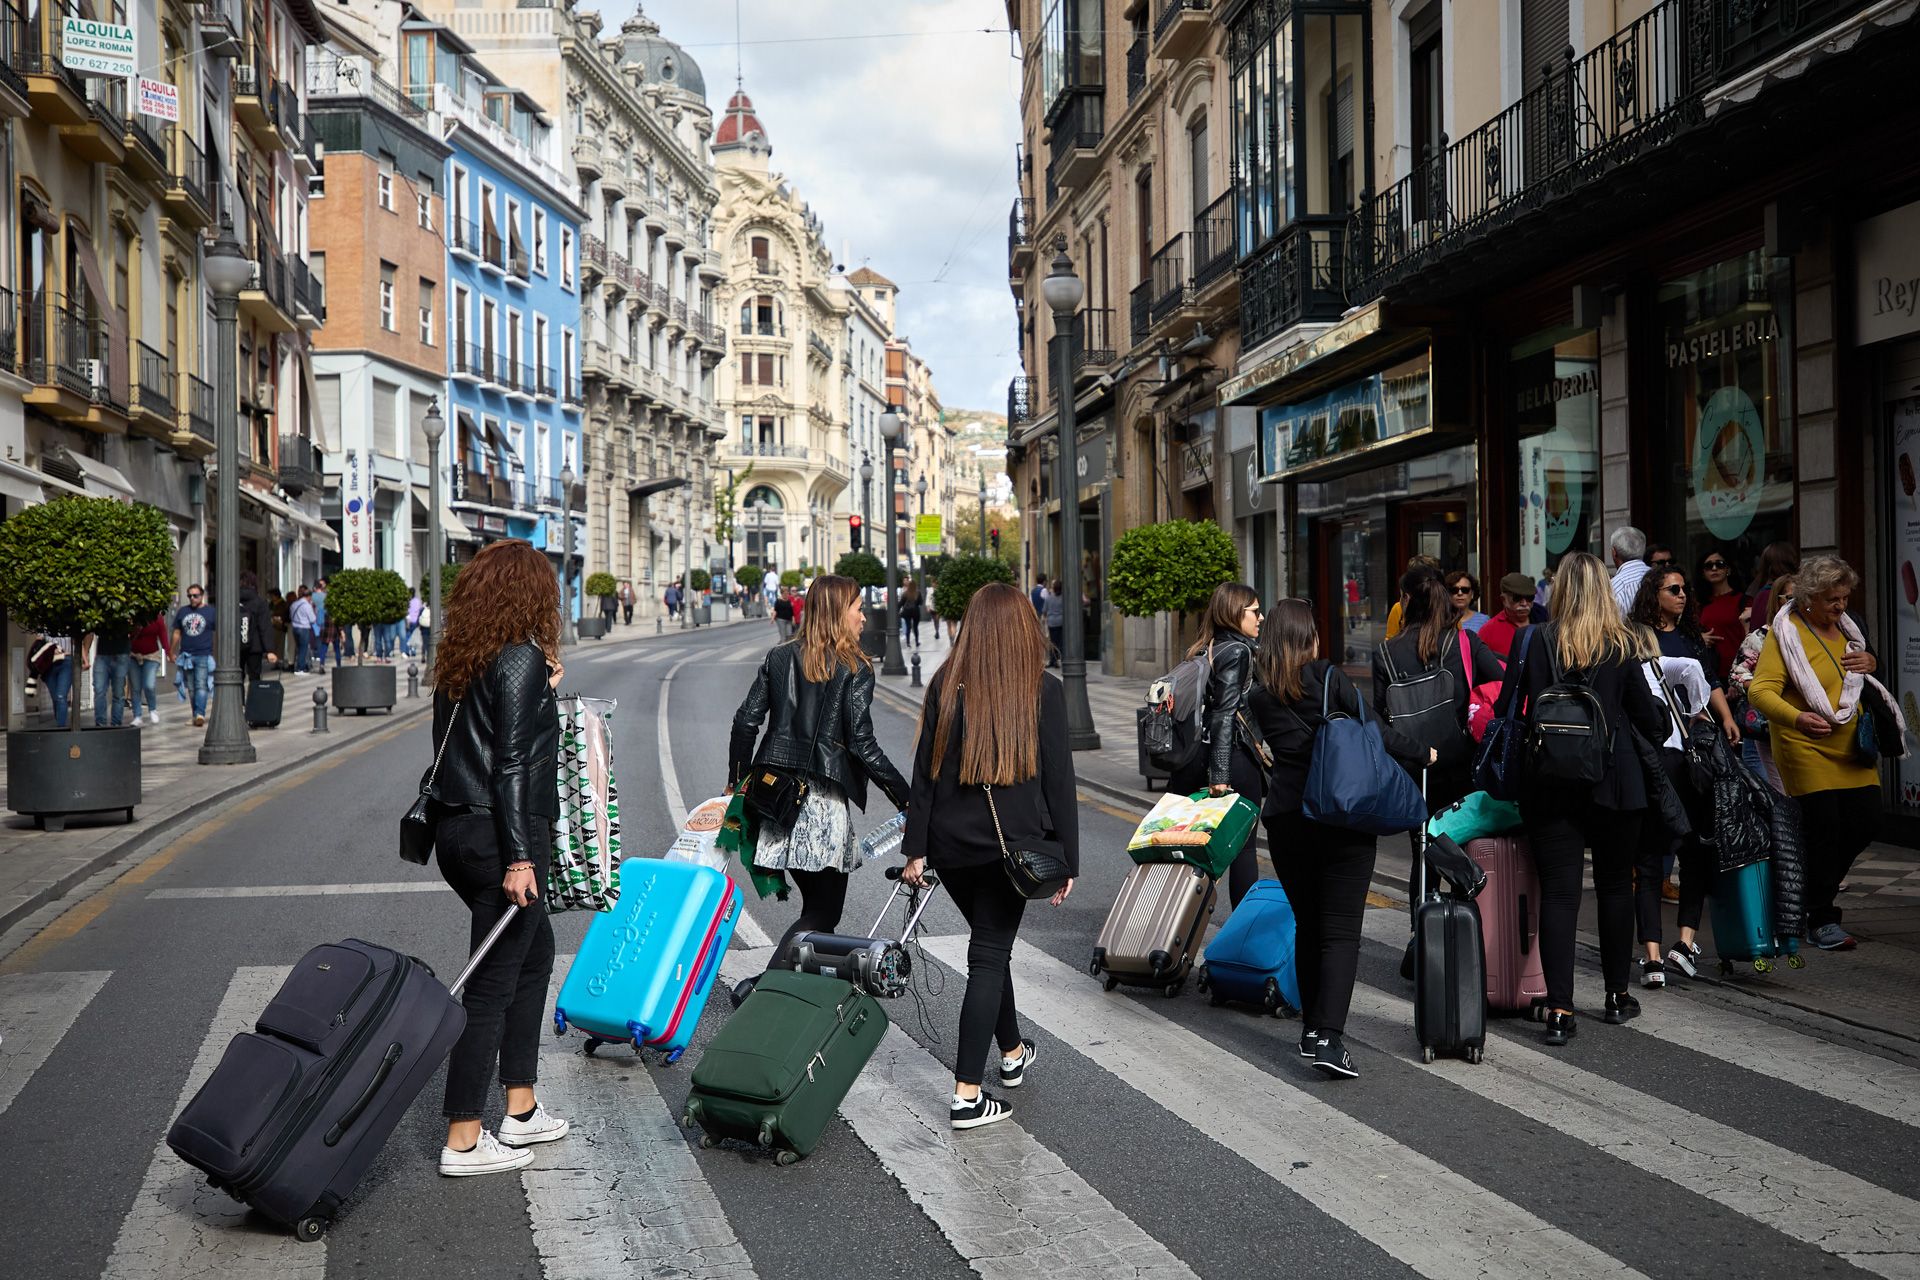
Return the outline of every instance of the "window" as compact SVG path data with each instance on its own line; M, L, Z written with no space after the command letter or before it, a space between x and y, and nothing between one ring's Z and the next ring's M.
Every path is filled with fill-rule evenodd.
M562 284L569 289L574 285L574 266L573 257L574 237L572 228L562 227L560 234L560 249Z
M381 153L378 160L379 168L377 180L378 201L380 208L389 211L394 211L393 183L394 179L394 158L389 154Z
M535 272L545 274L547 269L547 244L548 228L546 211L542 208L537 207L533 209L532 222L532 267Z
M743 353L740 356L740 380L742 385L753 386L753 358L751 354Z
M483 182L480 189L480 228L483 255L486 261L497 266L504 264L504 243L501 236L495 211L496 193L491 186Z
M1188 127L1188 155L1190 186L1190 211L1192 219L1197 219L1211 201L1208 170L1208 129L1207 118L1203 112ZM1349 133L1349 155L1351 150Z
M509 198L507 202L507 234L509 262L514 274L522 276L526 274L528 260L520 228L521 222L521 207L517 201Z
M430 189L422 188L416 188L414 193L416 205L417 220L419 228L433 230L432 207L432 194Z
M390 332L396 332L396 266L382 260L380 267L379 299L381 328Z
M771 274L770 249L769 238L762 236L753 236L751 240L751 254L754 260L756 271L762 274Z
M484 355L485 363L482 369L483 376L492 377L497 338L497 308L494 300L482 298L479 339Z
M1043 21L1042 102L1049 107L1064 89L1077 86L1100 86L1104 81L1103 60L1103 5L1101 0L1048 0Z
M419 282L419 340L423 345L432 346L434 342L434 326L436 285L432 280L421 278Z
M325 159L323 155L314 159L314 172L308 176L308 194L309 200L325 197Z
M1153 231L1152 168L1142 168L1136 179L1136 223L1138 230L1139 282L1148 281L1153 250Z
M776 368L774 356L767 354L761 354L757 356L759 380L760 385L780 385L784 380L783 376L776 379ZM779 372L782 376L785 371L780 368ZM784 366L784 358L779 362Z
M521 314L516 311L509 309L506 314L507 331L506 338L506 356L510 374L516 373L521 365L521 352L523 332L523 320Z
M1233 113L1233 156L1238 179L1235 202L1241 254L1252 254L1303 218L1332 218L1350 210L1366 177L1359 168L1364 152L1355 133L1367 113L1366 16L1309 13L1297 7L1282 21L1264 25L1251 20L1237 24L1232 43L1236 51L1229 98ZM1434 20L1431 40L1414 42L1412 109L1416 125L1416 160L1420 147L1419 129L1429 129L1438 142L1438 5L1428 6ZM1330 251L1319 239L1322 229L1310 226L1316 260ZM1434 77L1429 85L1421 59L1427 59ZM1425 16L1409 29L1424 31Z
M550 363L548 321L545 316L536 315L534 319L534 332L532 356L538 367L540 390L546 394L551 394L552 385Z
M577 400L578 385L576 379L576 337L571 329L562 329L562 376L564 383L565 395L568 400Z
M454 343L456 358L463 359L469 339L470 296L468 290L463 286L455 285L453 296Z

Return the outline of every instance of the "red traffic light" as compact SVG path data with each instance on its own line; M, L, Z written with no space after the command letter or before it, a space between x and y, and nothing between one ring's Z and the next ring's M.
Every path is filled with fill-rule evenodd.
M862 516L856 514L849 515L849 524L851 529L857 530L861 528L863 524Z

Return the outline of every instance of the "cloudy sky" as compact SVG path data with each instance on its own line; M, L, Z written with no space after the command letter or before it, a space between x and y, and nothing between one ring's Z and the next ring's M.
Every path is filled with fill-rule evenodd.
M1011 296L1007 288L1005 229L1013 188L1020 71L998 0L739 0L743 84L773 145L773 163L824 218L828 247L851 270L864 263L900 284L900 324L918 354L930 362L943 403L950 408L1003 409L1007 380L1019 372ZM645 10L702 68L716 117L734 88L736 58L734 4L729 0L645 0ZM633 12L634 0L604 0L605 30L612 31Z

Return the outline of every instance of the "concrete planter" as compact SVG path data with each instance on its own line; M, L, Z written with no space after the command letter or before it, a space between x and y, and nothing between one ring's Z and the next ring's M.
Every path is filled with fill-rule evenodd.
M78 814L121 811L129 823L142 796L140 728L88 728L77 734L67 730L19 730L7 732L7 798L11 810L34 817L36 827L56 831L64 829L66 817Z
M886 626L886 617L884 608L866 607L865 618L860 638L860 646L863 653L876 660L883 659L885 652Z
M576 627L579 638L584 639L595 639L604 638L610 629L608 621L602 617L583 617L578 622Z
M712 624L712 607L708 605L695 606L693 613L693 621L695 626L708 626Z
M397 702L397 667L390 665L362 665L350 663L333 667L331 699L336 712L354 710L361 714L375 708L391 711Z

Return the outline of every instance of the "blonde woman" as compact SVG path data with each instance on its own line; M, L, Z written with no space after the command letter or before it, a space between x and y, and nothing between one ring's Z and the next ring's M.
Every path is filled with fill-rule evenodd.
M1578 784L1534 778L1523 788L1519 804L1542 885L1540 944L1548 995L1546 1044L1564 1046L1577 1031L1573 998L1574 948L1585 854L1591 850L1608 1023L1624 1023L1641 1011L1629 990L1635 931L1632 875L1641 822L1649 801L1644 772L1628 731L1629 723L1654 743L1668 737L1668 712L1636 665L1650 647L1624 620L1601 561L1585 553L1571 553L1558 566L1548 624L1529 629L1515 648L1524 659L1509 662L1497 710L1502 715L1515 696L1530 706L1550 687L1568 680L1587 686L1597 700L1610 741L1606 768L1598 783Z

